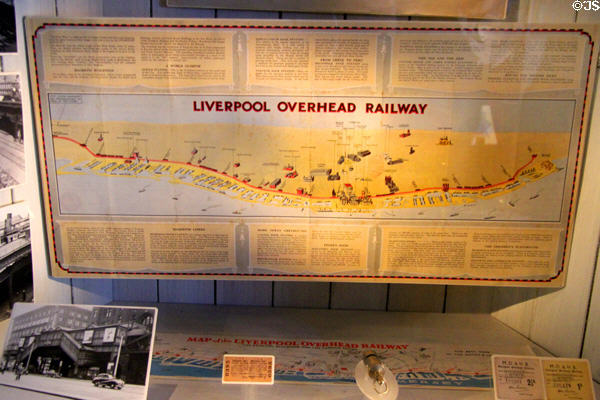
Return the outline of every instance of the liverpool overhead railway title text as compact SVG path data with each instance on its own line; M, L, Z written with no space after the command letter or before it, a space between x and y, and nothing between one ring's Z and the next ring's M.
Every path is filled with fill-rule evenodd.
M278 112L324 113L352 113L356 111L357 107L355 103L349 102L310 102L280 101L274 106L265 101L193 101L193 112L272 112L271 107ZM428 104L401 103L364 103L364 112L368 114L424 114Z

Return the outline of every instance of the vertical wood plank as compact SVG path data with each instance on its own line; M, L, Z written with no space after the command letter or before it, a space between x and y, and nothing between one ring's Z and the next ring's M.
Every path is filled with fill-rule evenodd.
M489 287L467 286L448 286L446 301L446 312L451 313L489 313L492 311L493 297L493 288Z
M328 308L329 302L329 283L323 282L274 282L273 303L275 307L289 307L312 308Z
M80 279L72 279L72 296L74 304L94 304L103 305L112 301L113 297L113 287L111 279L87 279L84 278Z
M158 297L157 288L157 281L149 279L112 279L113 301L149 302L157 302Z
M181 303L214 304L214 281L200 280L159 280L159 293L158 297L160 302Z
M151 0L130 0L126 1L120 0L101 0L102 4L103 16L108 17L150 17Z
M213 9L188 8L170 7L166 7L161 4L161 0L152 0L152 17L161 18L213 18L215 13Z
M398 284L391 284L389 292L388 306L387 311L393 311L416 312L435 312L439 313L443 312L444 307L445 291L446 287L443 285L420 285Z
M251 19L278 19L279 15L278 11L263 11L241 10L233 10L217 9L216 12L217 18L228 18Z
M98 16L102 16L102 2L97 0L56 0L56 6L57 16L62 17L79 17Z
M587 325L585 333L585 338L583 348L582 357L590 360L593 378L597 381L600 381L600 256L596 263L596 269L593 290L588 315Z
M377 310L385 310L387 301L387 285L375 283L332 283L331 305L331 309Z
M272 282L264 281L217 281L217 304L222 305L237 305L260 306L271 306L272 302Z

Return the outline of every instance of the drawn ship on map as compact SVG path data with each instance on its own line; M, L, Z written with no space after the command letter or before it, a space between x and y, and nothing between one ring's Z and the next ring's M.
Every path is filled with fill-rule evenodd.
M452 141L447 137L449 136L442 136L439 140L438 145L452 145Z

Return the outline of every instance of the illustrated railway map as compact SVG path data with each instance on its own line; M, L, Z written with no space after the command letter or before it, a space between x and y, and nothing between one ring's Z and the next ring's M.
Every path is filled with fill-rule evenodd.
M588 89L594 78L594 28L550 26L404 24L387 22L248 21L238 22L146 20L39 18L27 19L31 71L48 243L53 275L80 277L187 277L203 279L228 278L542 286L560 287L565 283L587 133Z
M354 367L362 359L364 350L375 352L392 372L400 385L408 386L487 389L492 388L491 354L498 349L416 343L361 343L357 342L287 339L212 337L199 337L180 334L165 334L157 336L152 361L152 372L153 376L174 377L207 378L221 379L223 354L259 354L275 356L275 380L281 382L344 383L354 383ZM530 353L527 349L511 349L515 351Z
M555 101L454 100L386 98L374 104L349 98L265 98L242 101L218 97L166 96L50 94L54 155L56 166L60 208L63 214L278 216L363 218L436 218L559 221L574 103ZM252 109L230 122L234 106ZM293 108L305 108L312 111L294 116ZM534 118L542 111L554 116L547 119ZM229 112L211 112L209 109L229 108ZM334 109L336 114L322 114L327 109ZM523 114L532 116L519 124Z

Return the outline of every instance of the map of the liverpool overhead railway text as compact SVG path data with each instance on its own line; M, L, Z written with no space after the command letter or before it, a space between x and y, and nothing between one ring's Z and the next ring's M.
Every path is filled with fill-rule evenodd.
M296 98L257 96L248 99L223 96L157 96L117 95L54 95L50 95L52 140L59 205L62 214L197 216L277 216L316 217L559 221L561 212L574 103L569 101L457 99L308 97ZM549 118L535 118L542 110Z

